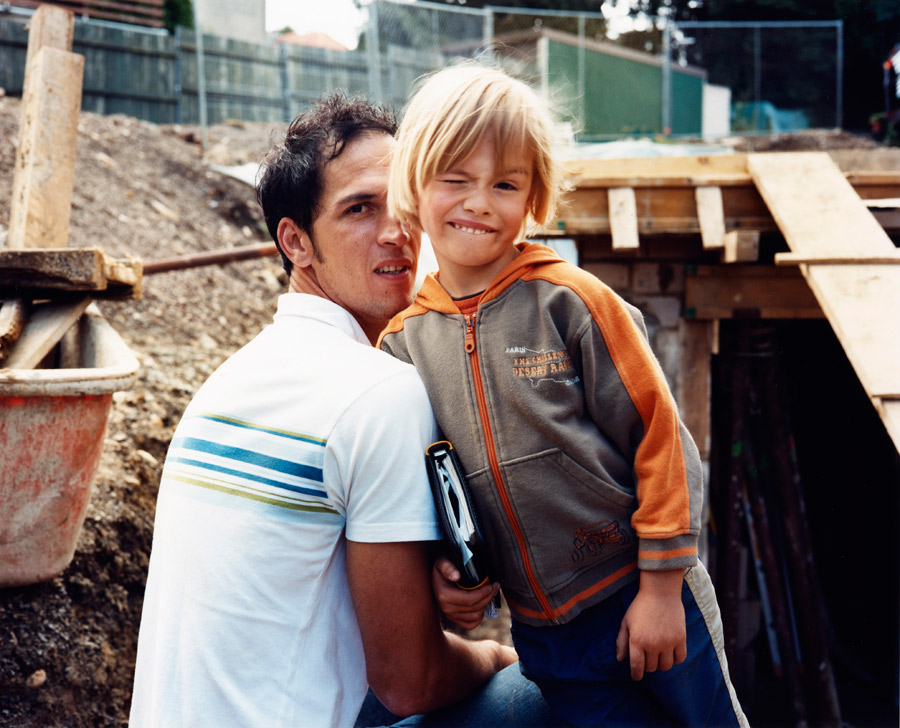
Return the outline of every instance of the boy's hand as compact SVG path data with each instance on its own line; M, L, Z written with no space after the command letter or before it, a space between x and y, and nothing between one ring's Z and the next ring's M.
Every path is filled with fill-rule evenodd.
M666 671L686 658L686 633L684 609L681 600L683 569L666 571L641 571L639 591L626 613L616 640L616 660L623 661L627 654L630 658L631 675L634 680L640 680L645 672Z
M435 563L432 570L432 588L440 609L449 620L468 631L481 624L486 606L499 590L499 584L486 584L476 589L466 590L459 588L456 583L461 575L449 559L441 557Z

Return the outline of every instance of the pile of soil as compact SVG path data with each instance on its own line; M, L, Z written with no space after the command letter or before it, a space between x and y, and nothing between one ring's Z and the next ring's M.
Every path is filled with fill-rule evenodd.
M41 584L0 590L0 726L90 728L127 724L137 635L150 550L156 493L165 452L183 410L198 387L219 364L269 322L286 280L277 257L145 276L142 300L99 303L101 310L137 355L141 365L137 383L130 390L116 393L94 491L73 562L60 576ZM82 113L80 119L69 247L99 247L112 257L136 256L146 261L269 241L252 188L211 169L211 165L237 165L260 161L273 138L284 132L284 125L228 124L211 127L203 134L195 127L159 126L127 117ZM0 248L8 222L20 107L18 99L0 97ZM794 143L794 148L828 148L839 143L819 132ZM479 631L509 642L503 618ZM838 135L841 146L869 146L857 137Z

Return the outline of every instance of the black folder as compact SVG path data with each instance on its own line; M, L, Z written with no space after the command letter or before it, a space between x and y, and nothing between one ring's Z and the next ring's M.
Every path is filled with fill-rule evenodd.
M453 446L449 441L438 441L426 448L426 466L438 516L442 528L444 550L446 555L460 571L461 577L458 584L463 589L475 589L491 579L485 543L469 496L468 487Z

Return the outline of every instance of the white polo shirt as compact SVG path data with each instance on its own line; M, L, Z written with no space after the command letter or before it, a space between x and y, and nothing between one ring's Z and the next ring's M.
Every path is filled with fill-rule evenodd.
M366 691L364 655L346 578L345 539L363 542L432 541L440 536L424 467L424 448L438 437L424 386L413 368L372 347L356 321L341 307L317 296L289 293L280 297L274 323L222 365L200 389L177 427L162 474L138 650L130 725L161 727L352 727Z

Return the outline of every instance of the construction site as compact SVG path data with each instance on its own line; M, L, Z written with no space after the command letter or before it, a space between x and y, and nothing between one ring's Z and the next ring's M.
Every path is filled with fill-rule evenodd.
M900 150L837 129L732 138L719 153L612 159L582 155L567 162L572 188L556 222L532 236L538 242L571 244L581 265L641 309L653 347L703 460L708 498L700 552L716 584L732 678L750 722L756 726L897 726L900 709L900 528ZM215 368L268 324L288 284L250 185L228 170L257 166L285 123L164 124L80 111L83 58L71 51L71 14L44 6L31 22L23 98L0 98L0 726L127 726L138 633L160 473L175 428L191 397ZM470 634L511 644L506 610Z

